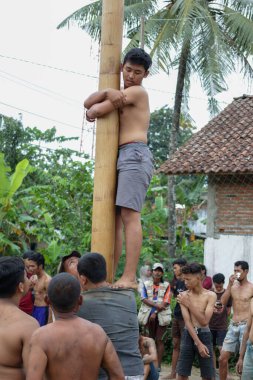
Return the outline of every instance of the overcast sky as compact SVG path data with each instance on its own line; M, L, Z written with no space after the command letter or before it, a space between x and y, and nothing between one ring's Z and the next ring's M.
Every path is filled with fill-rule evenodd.
M67 136L81 136L81 130L83 122L83 100L92 92L97 90L98 82L98 59L96 46L84 32L76 27L57 30L56 27L62 20L73 12L90 1L87 0L9 0L0 2L0 12L1 16L0 29L0 113L18 118L21 112L24 126L36 126L43 130L55 126L59 134ZM176 76L162 74L154 77L147 78L144 83L149 93L151 110L157 109L166 104L173 105ZM190 113L199 129L208 122L209 118L206 99L199 85L195 79L190 94ZM238 73L229 79L229 91L219 95L222 109L236 97L251 91ZM83 143L84 148L87 153L91 153L92 129L92 124L85 124ZM80 140L75 143L70 143L70 147L79 150Z

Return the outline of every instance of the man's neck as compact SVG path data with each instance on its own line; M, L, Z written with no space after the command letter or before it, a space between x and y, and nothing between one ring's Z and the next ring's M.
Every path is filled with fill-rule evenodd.
M0 298L0 305L5 306L10 306L17 307L19 305L20 297L14 296L10 298Z
M37 275L39 277L37 278L41 278L44 277L45 273L44 269L43 269L39 271Z
M108 287L108 283L105 281L101 281L103 282L95 283L97 284L90 282L89 282L86 284L85 285L84 290L98 289L99 288Z
M191 292L195 294L201 294L202 293L204 289L201 284L200 284L195 287L196 288L191 289Z
M239 281L239 282L241 286L245 285L249 282L247 278L245 278L241 281Z
M61 320L65 320L76 319L77 317L77 316L76 312L72 311L67 313L56 312L54 309L54 314L56 322L57 321Z

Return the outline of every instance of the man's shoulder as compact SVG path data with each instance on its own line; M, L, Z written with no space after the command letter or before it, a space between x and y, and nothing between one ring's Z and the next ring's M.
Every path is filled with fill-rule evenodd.
M126 96L127 97L136 99L141 100L139 99L143 100L146 98L148 101L148 94L145 88L140 85L133 85L135 86L131 86L123 90L123 92Z

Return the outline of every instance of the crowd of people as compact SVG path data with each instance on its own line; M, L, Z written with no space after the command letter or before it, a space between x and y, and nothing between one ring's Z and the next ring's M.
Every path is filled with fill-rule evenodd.
M173 262L174 277L170 284L165 278L165 268L161 262L141 268L141 276L138 289L142 302L137 315L136 291L132 289L115 288L106 282L106 263L104 257L97 253L87 253L82 255L77 251L73 251L61 258L58 268L58 274L51 278L45 271L43 254L27 250L22 259L18 257L0 257L0 337L2 343L0 349L0 379L22 380L87 379L97 379L158 380L164 355L164 337L170 324L173 347L171 370L168 379L186 380L191 374L194 358L198 358L202 379L213 380L219 375L220 380L226 380L228 375L228 361L231 355L239 353L236 369L242 380L253 379L253 284L248 281L248 262L238 260L234 265L234 273L230 276L227 288L224 288L225 278L223 274L217 272L211 279L211 290L205 288L206 270L203 277L203 266L197 263L187 263L182 257ZM171 297L176 298L172 316L171 307ZM214 354L218 352L219 358Z
M149 336L155 340L158 356L158 370L159 372L164 350L163 339L167 327L170 323L170 296L174 297L176 302L173 313L171 332L173 347L171 369L168 379L186 380L190 376L194 359L198 358L202 379L213 379L228 380L228 361L232 354L239 354L236 370L243 380L253 380L253 331L252 322L253 300L253 284L247 278L249 267L246 261L237 261L234 265L234 272L229 278L227 289L224 288L225 278L222 273L217 273L213 277L207 276L207 269L203 264L193 263L186 264L186 260L179 258L173 262L174 277L170 284L163 280L164 274L164 268L162 264L156 262L152 267L148 265L143 266L140 271L139 290L142 301L138 316L139 321L144 327ZM167 318L166 323L161 323L162 319L158 317L167 310Z

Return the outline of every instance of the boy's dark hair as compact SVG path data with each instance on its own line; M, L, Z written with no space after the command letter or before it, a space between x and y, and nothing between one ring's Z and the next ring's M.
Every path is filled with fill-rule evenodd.
M34 252L28 259L37 263L38 266L42 265L43 270L45 265L45 260L43 255L42 254L37 252L37 253Z
M48 292L48 297L54 309L59 312L66 313L72 311L76 305L80 296L81 289L79 281L73 276L67 273L60 273L53 277L49 283Z
M222 284L226 283L225 282L225 277L222 273L218 273L214 275L212 279L213 281L213 283Z
M207 270L205 265L204 264L200 264L201 268L201 270L202 270L206 271L204 272L206 276L207 273Z
M92 253L88 252L83 255L79 260L78 264L77 269L80 275L84 275L94 284L102 282L106 280L107 273L106 270L106 262L104 258L101 254L97 253Z
M145 52L142 48L133 48L127 52L123 60L123 65L127 62L129 62L133 64L136 64L140 65L144 67L145 71L149 71L148 70L152 64L152 60L149 54Z
M31 250L28 250L24 252L22 256L23 259L30 259L30 258L35 252Z
M172 262L172 266L173 265L185 266L187 263L187 261L186 260L182 258L179 258L175 260Z
M182 273L185 274L201 274L201 265L198 263L189 263L182 267Z
M234 264L234 266L238 267L241 266L242 270L248 270L249 268L248 262L244 261L236 261Z
M22 259L18 257L10 257L6 256L0 258L0 298L7 298L11 297L16 294L17 287L20 282L24 282L24 273L25 267L24 263Z

